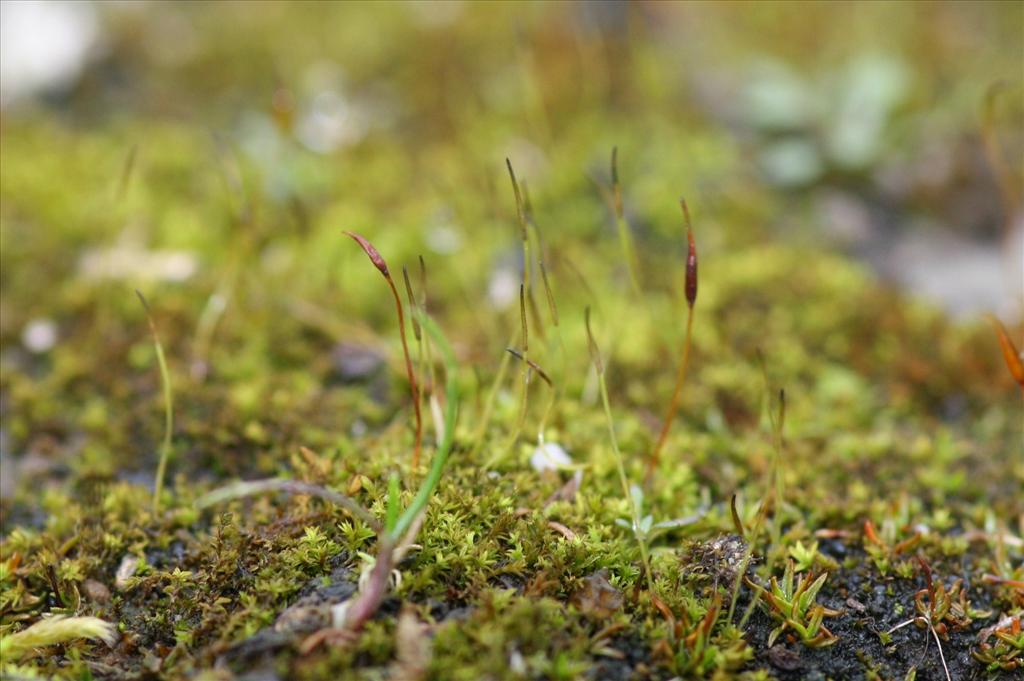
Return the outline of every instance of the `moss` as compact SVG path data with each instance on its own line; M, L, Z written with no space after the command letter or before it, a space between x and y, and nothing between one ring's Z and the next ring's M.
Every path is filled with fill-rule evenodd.
M988 327L956 321L883 285L855 261L774 231L776 224L808 226L812 196L777 192L750 177L745 150L714 120L680 122L662 85L671 56L641 42L599 82L572 78L565 44L600 52L604 43L544 25L568 6L525 20L544 68L521 64L536 92L510 86L508 9L465 7L469 17L436 29L449 54L426 48L422 28L397 8L355 10L337 25L275 6L266 17L239 17L218 6L194 26L201 55L146 86L195 106L230 82L263 92L268 76L263 41L281 33L282 68L296 91L314 43L330 44L352 69L353 102L393 101L398 133L371 126L365 137L324 156L274 122L254 90L203 109L203 124L143 109L121 116L69 120L51 110L3 119L0 181L0 401L3 492L0 501L0 641L17 640L56 616L90 617L115 624L121 638L111 648L79 639L42 641L2 668L5 675L62 678L229 678L250 673L301 679L397 678L402 604L426 624L431 651L425 677L443 679L799 678L816 672L901 679L914 664L931 679L942 673L915 626L878 636L915 611L922 554L947 585L962 578L973 621L942 644L962 676L1012 658L994 639L971 660L975 635L1023 608L1019 517L1023 512L1019 404ZM412 410L389 293L340 229L364 230L396 270L426 258L426 307L455 345L461 401L451 460L389 594L357 640L304 652L301 643L331 620L330 607L351 596L377 538L369 525L319 499L295 494L242 498L201 512L194 502L231 480L281 476L347 493L379 519L386 516L389 475L398 474L401 506L409 505L436 448L433 410L424 402L424 462L412 468ZM622 490L582 326L587 305L606 366L610 406L629 481L640 482L669 397L685 320L682 231L676 210L679 190L687 192L702 260L690 372L643 514L658 522L686 519L649 542L654 592L648 590ZM518 343L520 318L514 295L503 300L502 277L518 284L520 248L515 208L502 163L508 152L529 182L534 219L560 317L556 326L537 285L528 356L551 375L557 396L543 436L568 450L571 469L539 472L530 465L549 390L535 380L518 443L507 446L518 419L522 364L499 381L489 422L480 423L509 338ZM775 647L766 645L777 623L737 581L749 546L751 584L782 577L790 558L805 572L827 573L816 602L841 614L826 621L838 640L826 650L809 648L783 630ZM618 143L626 216L634 231L643 296L633 294L611 214L587 174L601 181L612 142ZM135 287L145 292L164 346L175 397L171 455L159 512L151 504L164 427L161 376ZM785 492L760 521L776 458L767 406L783 386L788 399L780 474ZM469 68L442 93L405 66L413 55ZM54 347L34 352L20 337L34 319L56 326ZM116 48L150 65L127 17ZM227 16L244 24L229 46L215 27ZM160 274L167 256L185 260L190 276ZM606 599L595 610L585 595L598 577ZM126 156L134 144L139 155L121 193ZM212 144L205 128L213 120L225 134ZM635 89L631 97L608 94L624 83ZM102 275L89 262L117 263Z

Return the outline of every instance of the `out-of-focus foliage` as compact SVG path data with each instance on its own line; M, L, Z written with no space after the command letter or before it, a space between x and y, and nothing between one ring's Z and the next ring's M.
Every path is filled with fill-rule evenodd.
M775 455L765 407L784 385L787 409L777 542L756 544L756 583L780 577L787 557L820 576L814 602L845 614L827 619L829 647L799 650L806 670L903 677L921 659L914 627L898 630L895 651L860 626L859 604L884 628L906 618L922 585L907 546L925 553L938 575L964 576L978 631L1020 612L1022 484L1020 401L988 324L972 316L957 324L935 307L882 285L858 257L893 274L919 267L960 296L955 312L995 306L1019 338L1020 292L997 263L1014 227L1022 144L1020 3L224 3L80 5L90 31L80 71L45 90L3 96L0 144L0 637L16 635L48 616L88 615L118 624L123 639L108 651L80 636L53 655L28 654L10 674L216 676L215 668L309 679L377 678L424 659L433 678L668 678L675 673L762 675L789 662L764 646L776 622L756 608L744 629L723 620L746 540L733 536L732 495L739 526L753 527ZM415 489L410 406L391 299L379 275L341 230L364 233L387 258L397 282L402 265L456 350L463 399L451 462L393 595L354 645L298 655L295 638L330 621L326 608L352 593L361 552L374 552L373 533L341 511L301 496L233 502L220 515L195 511L195 498L226 481L279 475L344 491L382 517L389 474L401 470L404 490ZM693 213L700 268L693 355L680 409L643 511L666 526L651 543L656 604L649 596L632 536L615 522L628 516L589 362L582 310L591 307L628 477L638 483L669 398L685 319L681 194ZM553 377L559 399L546 418L547 385L534 380L519 439L514 444L523 365L512 363L484 423L487 400L507 346L519 344L522 253L506 158L529 190L533 258L543 259L560 315L556 327L534 266L529 357ZM136 288L150 301L175 388L175 427L162 515L149 510L163 421L159 371ZM608 199L610 150L617 145L626 219L636 242L642 295L632 293ZM992 638L972 662L967 635L948 642L958 672L1014 661ZM946 261L906 249L920 235L967 244ZM534 468L541 419L547 445L582 473ZM427 443L435 436L430 404L424 405ZM416 616L429 624L429 642L417 639ZM417 611L397 623L399 598Z

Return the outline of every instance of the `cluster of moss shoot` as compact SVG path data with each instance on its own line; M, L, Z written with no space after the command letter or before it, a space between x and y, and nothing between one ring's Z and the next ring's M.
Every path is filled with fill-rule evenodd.
M578 581L573 598L580 610L606 616L621 606L621 592L632 586L628 601L655 644L649 658L670 674L699 676L739 671L754 658L744 633L757 613L773 624L766 645L784 640L818 650L841 641L824 621L842 614L817 600L835 563L817 551L817 544L786 540L788 517L784 469L786 392L772 388L764 357L759 352L773 449L759 503L744 505L735 493L727 506L735 534L731 550L710 567L658 551L657 538L700 521L708 506L692 517L658 521L645 510L645 496L657 493L658 473L667 463L664 454L681 405L690 360L698 286L698 256L689 206L681 201L687 255L682 267L686 322L675 368L675 382L657 434L644 459L642 480L630 480L630 462L621 446L608 387L609 362L592 328L590 307L584 311L586 341L622 499L603 500L623 516L616 519L633 545L622 565L638 563L643 585L626 572L613 576L614 586L596 573ZM549 389L537 430L537 447L545 448L548 421L565 392L567 356L540 235L526 189L508 163L523 256L518 301L519 322L471 429L458 430L463 388L456 353L426 307L426 266L420 257L419 297L404 266L405 305L385 259L368 239L347 231L384 278L394 301L414 421L409 467L387 477L381 516L352 496L363 486L377 486L377 481L361 480L346 493L314 482L281 478L236 482L209 492L193 500L197 512L244 498L278 493L323 499L349 515L354 548L373 540L374 556L365 555L356 592L333 610L333 621L296 641L295 649L302 657L316 650L359 651L374 659L385 631L371 626L394 584L394 573L411 550L431 548L417 545L431 501L446 477L448 460L460 452L471 462L487 447L486 462L477 472L458 471L451 482L486 495L487 473L506 462L517 447L528 418L532 380L538 376ZM958 580L948 588L915 550L921 535L901 536L907 524L893 521L881 538L870 521L864 524L863 548L884 575L890 568L908 578L923 576L928 585L915 598L916 615L881 635L888 637L912 623L925 630L942 655L942 640L979 617ZM484 597L473 617L496 617L508 635L536 620L584 640L586 654L618 659L622 654L609 643L629 625L620 619L586 636L547 600L524 605L498 593ZM80 616L68 609L0 638L4 660L28 660L46 648L83 639L117 642L114 627L100 618ZM155 522L166 522L164 482L173 447L174 411L170 374L150 307L140 293L149 324L162 384L165 420L151 504ZM1019 613L1000 623L973 654L990 670L1014 670L1024 664ZM631 293L639 304L645 299L636 247L624 214L616 151L612 150L610 197ZM523 365L513 426L502 444L486 437L513 358ZM557 566L593 564L590 558L572 553L580 539L567 525L550 519L545 526L561 534L569 545L553 559L549 573L538 572L522 591L544 595ZM399 662L412 679L424 674L429 662L418 658L416 618L401 616L397 630ZM1021 571L1002 556L1003 573L987 575L1008 601L1023 607ZM330 543L315 528L307 528L300 561L311 561L326 569ZM1024 365L1006 330L993 318L1003 356L1013 376L1024 390ZM582 670L566 657L546 661L543 674L570 679ZM427 469L422 468L425 405L434 418L435 442ZM165 589L191 589L190 574L176 569ZM5 590L22 558L17 554L0 564ZM538 274L546 303L548 327L534 299ZM510 523L530 511L509 508L495 523ZM530 344L532 325L546 345L540 350ZM417 347L415 360L407 339L407 317ZM556 357L557 372L544 368L539 358ZM65 589L54 576L52 590L58 600ZM509 651L487 648L507 665ZM559 493L571 501L577 490L570 485ZM509 530L511 546L521 546L517 531ZM353 657L340 657L342 666L353 662Z

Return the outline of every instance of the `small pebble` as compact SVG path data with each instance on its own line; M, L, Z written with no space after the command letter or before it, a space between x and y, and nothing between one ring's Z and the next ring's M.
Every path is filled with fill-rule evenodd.
M768 649L767 655L770 663L777 668L786 671L795 671L801 667L801 661L799 653L782 645L775 645Z
M852 597L851 597L846 600L845 604L849 609L859 613L862 613L866 611L866 606L859 601Z
M86 579L82 584L82 589L86 597L91 601L98 603L105 603L110 600L111 594L107 586L100 582L94 579Z

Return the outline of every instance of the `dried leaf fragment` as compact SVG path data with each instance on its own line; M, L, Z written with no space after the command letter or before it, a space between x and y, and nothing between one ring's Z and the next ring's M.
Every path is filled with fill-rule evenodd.
M610 616L623 605L623 597L620 591L609 583L607 570L599 570L583 579L583 584L572 596L571 603L585 615L595 618L605 618Z

